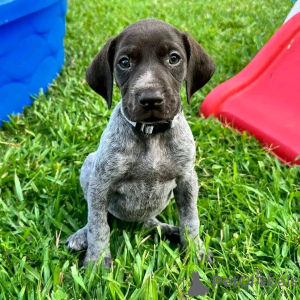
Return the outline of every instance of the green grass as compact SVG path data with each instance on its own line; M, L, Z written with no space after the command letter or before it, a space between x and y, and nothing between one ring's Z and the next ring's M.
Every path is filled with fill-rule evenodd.
M255 284L253 288L212 286L212 276L220 276L230 278L244 275L267 276L278 278L299 277L300 271L299 221L300 185L299 167L288 168L262 149L255 139L244 134L240 135L212 119L197 119L199 104L210 90L242 69L281 25L292 5L289 0L215 1L136 1L71 0L69 5L65 43L66 53L65 65L62 72L45 95L40 94L31 107L27 107L23 115L13 116L10 122L5 122L0 132L0 299L184 299L181 278L193 271L197 271L202 281L210 290L203 299L300 299L299 287L261 287ZM101 265L84 269L81 265L83 254L71 254L66 251L65 239L86 223L87 209L79 183L80 168L87 154L95 150L110 115L105 102L88 87L84 80L85 71L92 58L110 36L115 35L132 22L147 17L152 17L164 20L183 30L188 30L194 38L198 40L215 60L218 69L209 84L194 96L189 107L182 93L185 112L193 132L197 147L196 168L200 184L198 204L201 223L200 234L214 253L215 263L211 266L197 260L192 245L183 253L177 245L161 240L158 234L152 235L139 224L131 224L113 220L110 245L115 264L111 270L104 269ZM174 200L159 218L171 224L179 224ZM119 99L119 92L114 90L114 106Z

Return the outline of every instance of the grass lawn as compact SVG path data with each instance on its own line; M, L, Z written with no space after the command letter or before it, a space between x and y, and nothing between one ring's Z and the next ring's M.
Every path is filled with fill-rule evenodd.
M228 278L247 276L269 276L277 279L300 277L300 215L299 211L300 195L300 176L299 167L288 168L262 149L254 138L236 133L213 119L197 119L199 105L209 91L241 70L282 24L292 5L289 0L215 1L181 1L169 0L137 1L69 0L67 20L67 32L65 40L66 58L62 72L45 95L39 95L32 106L25 109L24 115L13 116L10 122L5 122L0 130L0 299L183 299L183 283L179 280L187 275L186 286L191 282L191 272L198 271L201 281L211 290L203 297L193 299L300 299L299 286L261 286L254 283L254 287L212 285L213 276ZM200 42L215 61L217 70L210 82L192 98L191 106L187 105L184 93L182 95L184 108L195 138L197 149L196 168L200 185L198 203L199 215L201 223L200 234L216 256L213 266L197 260L192 244L184 253L178 246L160 238L158 234L152 235L139 224L113 220L110 245L115 264L111 270L104 269L101 265L84 269L81 265L83 253L68 253L65 243L67 237L86 224L87 208L79 183L80 168L86 156L97 148L100 136L107 123L110 113L105 102L86 85L84 78L86 69L93 57L109 37L115 35L132 22L149 17L154 17L170 23L182 30L188 30L194 38ZM173 224L179 224L174 199L160 216L160 220ZM114 94L114 106L120 98L116 88Z

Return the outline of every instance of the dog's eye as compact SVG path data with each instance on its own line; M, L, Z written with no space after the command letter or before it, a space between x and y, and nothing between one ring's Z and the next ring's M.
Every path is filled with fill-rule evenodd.
M119 64L121 68L126 69L130 67L130 62L128 58L122 58L121 60L120 58Z
M177 54L174 53L170 55L169 58L169 63L172 64L177 64L180 60L180 56Z

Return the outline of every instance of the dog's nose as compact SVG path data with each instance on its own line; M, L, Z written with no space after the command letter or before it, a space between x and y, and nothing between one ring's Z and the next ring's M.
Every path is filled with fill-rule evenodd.
M159 106L163 103L163 98L161 94L161 93L154 91L145 91L139 94L141 95L138 96L138 100L140 104L143 108L149 109L153 109Z

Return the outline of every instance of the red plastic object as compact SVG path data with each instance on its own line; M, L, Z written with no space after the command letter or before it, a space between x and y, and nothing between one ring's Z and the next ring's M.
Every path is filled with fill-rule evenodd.
M233 127L239 131L247 131L258 139L265 147L270 152L276 155L280 160L288 165L295 164L300 164L300 159L296 158L300 153L300 13L298 13L284 24L272 37L254 58L242 71L232 78L218 86L212 91L207 96L202 104L200 112L206 117L212 114L224 123Z

